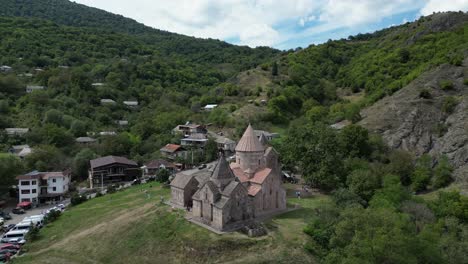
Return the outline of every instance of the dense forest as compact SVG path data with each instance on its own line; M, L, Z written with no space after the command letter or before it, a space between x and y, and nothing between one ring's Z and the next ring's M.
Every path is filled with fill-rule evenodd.
M166 144L179 142L179 138L171 133L172 128L189 120L229 131L235 139L250 121L258 128L267 128L284 134L272 143L279 152L285 168L302 174L307 183L331 195L333 202L314 213L314 219L304 231L309 238L305 248L325 263L462 263L466 261L468 199L457 191L436 193L431 199L422 199L420 194L444 188L452 182L452 167L445 156L420 156L387 147L382 138L353 123L340 131L329 126L344 119L356 124L361 118L359 110L401 89L424 72L441 64L462 65L468 49L468 14L460 12L439 13L408 23L368 34L363 34L295 50L283 51L262 47L254 49L232 45L218 40L194 38L153 29L126 18L64 0L31 1L0 0L0 65L12 66L12 70L0 73L0 152L6 152L14 145L29 144L35 151L22 161L10 154L0 154L0 185L14 184L13 176L31 170L59 170L72 167L75 182L85 180L89 158L105 155L124 155L141 163L159 156L159 149ZM254 77L260 73L269 78L270 84L265 86L243 87L233 80L239 75ZM98 137L96 146L82 146L75 143L75 138L102 131L116 131L118 135ZM31 129L25 136L7 136L3 129L9 127L23 127ZM252 105L261 110L246 118L234 114ZM201 111L202 106L215 102L221 106L209 113ZM46 88L26 94L26 85L40 85ZM130 108L122 103L126 100L138 101L138 108ZM113 99L115 104L102 104L100 99ZM115 123L120 120L129 121L126 127ZM257 102L264 97L268 102L265 106Z

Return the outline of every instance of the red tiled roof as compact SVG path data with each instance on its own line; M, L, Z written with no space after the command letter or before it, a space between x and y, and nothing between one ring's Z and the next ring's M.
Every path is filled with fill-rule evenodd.
M267 178L269 174L270 176L271 170L270 168L265 168L255 173L253 177L250 180L250 181L255 183L262 184L266 178Z
M250 196L254 196L261 190L261 186L257 185L250 185L248 189L248 193Z
M169 152L171 153L175 152L181 148L181 146L176 144L168 144L162 148L161 147L161 151Z

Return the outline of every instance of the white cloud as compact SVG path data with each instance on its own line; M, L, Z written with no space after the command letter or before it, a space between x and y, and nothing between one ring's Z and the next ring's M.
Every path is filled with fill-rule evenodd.
M439 0L429 0L427 4L421 9L421 14L424 15L429 15L433 13L433 12L444 11L464 11L464 12L468 11L468 0L443 0L445 1Z
M132 18L149 26L182 34L205 38L214 38L226 40L240 40L237 44L253 46L279 46L283 43L296 39L324 34L339 29L359 29L364 26L382 21L385 18L411 11L425 14L434 10L457 9L466 9L468 5L468 0L439 1L435 0L303 0L160 0L74 0L80 3L100 8Z

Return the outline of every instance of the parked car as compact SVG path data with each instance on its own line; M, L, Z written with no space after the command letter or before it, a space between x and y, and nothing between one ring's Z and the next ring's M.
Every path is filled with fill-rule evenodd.
M198 169L201 170L206 168L208 166L205 164L203 164L199 166Z
M17 208L18 207L25 209L31 209L32 207L32 203L28 201L23 201L25 202L21 202L17 204Z
M16 226L14 225L16 224L7 224L9 225L4 225L3 227L3 231L6 233L7 232Z
M26 242L27 241L23 238L13 238L11 239L10 239L8 243L11 244L16 245L20 245L20 246L25 244Z
M6 220L11 220L12 218L10 214L6 212L2 211L0 211L0 217L4 218Z
M23 208L17 207L13 209L12 208L12 213L15 214L24 214L25 212L25 210Z
M7 253L3 254L0 254L0 261L3 262L7 262L9 261L11 257L11 253Z
M63 204L58 204L56 207L60 208L62 211L64 210L66 206Z
M9 253L13 255L14 255L19 251L16 249L0 249L0 255L2 254Z
M0 225L3 225L5 221L1 216L0 219Z
M7 249L14 249L18 250L22 247L20 245L10 244L5 244L1 246L0 245L0 250Z

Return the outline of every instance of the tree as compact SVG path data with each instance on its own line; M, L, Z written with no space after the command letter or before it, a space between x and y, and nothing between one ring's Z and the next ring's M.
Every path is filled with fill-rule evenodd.
M24 169L23 165L20 159L17 157L11 154L4 153L0 153L0 186L9 186L15 184L15 177L22 173L23 173Z
M380 186L380 181L379 177L375 173L368 169L361 169L353 171L348 177L347 182L349 190L355 193L360 196L363 200L368 201L371 199L374 193Z
M47 140L46 143L52 145L59 147L63 147L72 144L74 140L72 136L66 129L62 127L58 127L57 125L53 124L48 124L43 127L41 132L44 138Z
M401 62L404 63L408 62L410 58L410 52L405 48L401 48L398 52L400 59Z
M439 188L447 186L452 180L452 173L453 169L448 160L447 156L442 156L439 160L439 161L434 170L433 183L434 188Z
M69 163L64 154L60 150L53 146L47 145L40 145L42 146L37 146L31 154L25 157L26 166L28 170L51 171L60 170L65 169Z
M304 178L308 183L326 190L332 190L339 187L344 183L343 156L343 151L338 142L336 131L326 125L317 123L312 125L300 125L296 127L291 127L289 134L284 140L280 147L280 152L282 153L283 163L290 167L298 166L303 169Z
M87 131L87 127L85 123L82 121L78 120L74 120L71 124L70 131L75 137L85 136Z
M168 181L170 176L170 172L166 169L165 168L161 168L157 171L156 176L156 180L159 182L164 183Z
M367 129L357 125L350 125L341 130L338 136L344 152L344 155L348 157L361 157L365 158L370 156L372 149L369 142L369 135Z
M207 141L207 142L204 148L205 156L205 162L210 162L217 159L218 153L218 147L216 142L211 138Z
M414 159L412 155L408 152L401 150L394 150L388 155L389 162L387 166L388 173L399 176L400 180L403 185L407 186L411 184L411 179L414 169Z
M224 126L228 123L229 119L228 113L223 109L219 107L213 109L209 115L208 120L216 125L220 127Z
M417 192L425 190L430 182L432 174L432 167L431 165L432 161L430 156L426 154L419 158L415 167L415 169L412 176L412 182L411 187L413 191Z
M86 148L81 150L81 151L77 153L73 161L72 169L73 175L79 179L79 180L83 180L87 178L89 166L89 161L97 157L96 153L94 153L91 149L87 148Z
M273 61L272 70L272 74L273 76L277 76L278 74L278 65L276 61L274 63Z
M45 113L44 122L48 124L54 124L58 126L63 126L63 113L55 109L50 109Z

